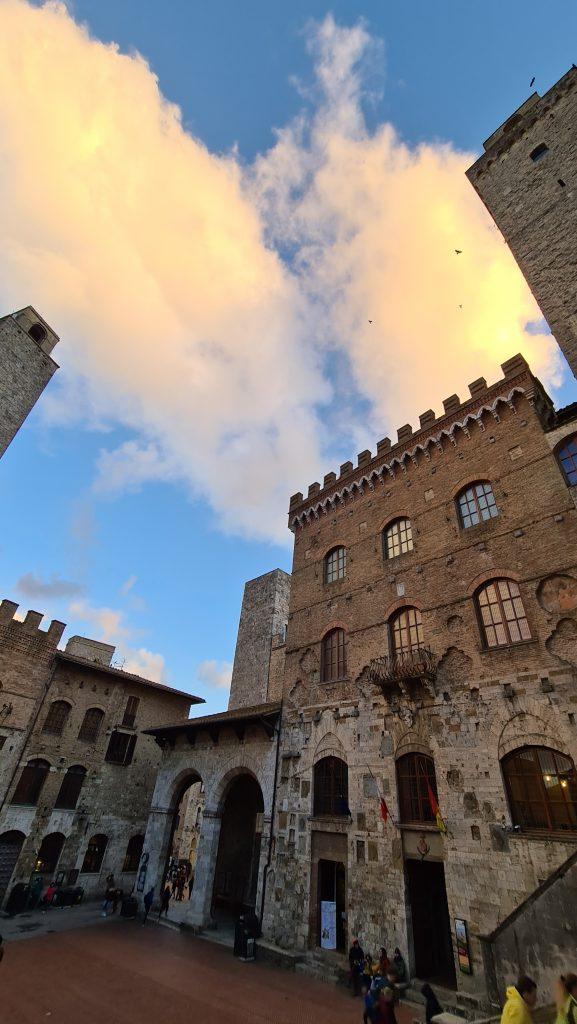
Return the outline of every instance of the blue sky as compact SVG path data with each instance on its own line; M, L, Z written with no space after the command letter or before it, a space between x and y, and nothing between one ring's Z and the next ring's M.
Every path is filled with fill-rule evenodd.
M0 466L0 552L3 595L68 622L72 631L118 642L121 658L162 667L165 681L205 697L209 712L225 708L228 690L221 683L232 660L243 582L277 566L290 571L290 534L283 534L282 514L291 493L348 458L422 410L481 374L495 380L499 361L514 352L479 347L463 365L432 378L427 400L427 368L415 388L409 380L400 351L414 341L426 347L427 328L447 333L447 368L460 331L456 311L462 288L473 304L487 262L503 258L507 285L487 329L496 332L509 294L518 324L532 316L523 287L477 216L478 202L462 179L463 153L478 153L483 140L528 96L531 77L541 93L566 71L575 57L577 6L568 2L535 3L389 2L221 2L76 0L68 7L74 19L87 24L92 38L116 43L122 53L144 55L165 97L181 107L183 128L209 151L213 178L229 156L242 180L239 223L262 222L265 243L245 258L268 265L263 278L275 294L260 320L252 311L234 344L254 353L248 383L224 385L179 444L168 399L152 411L150 381L131 390L106 348L83 337L88 322L114 324L119 300L101 320L102 293L74 311L54 293L54 278L7 263L0 285L2 313L32 300L63 338L54 354L63 369L10 448ZM357 339L358 309L375 308L387 286L379 281L379 259L390 260L379 241L368 270L354 250L339 248L342 235L363 235L380 217L402 239L404 219L379 206L378 160L410 159L422 143L429 145L436 161L433 180L424 169L423 187L459 192L454 222L485 254L464 278L451 279L447 310L430 308L429 321L400 323L397 311L384 305L379 341ZM332 193L316 219L322 169L348 180L347 159L359 160L359 146L372 170L358 207L368 195L366 222L349 223L347 206L336 209ZM259 421L272 442L260 456L247 426L250 409L235 418L238 384L259 402L264 389L278 390L275 408ZM260 336L272 316L281 323L278 345L267 357L272 368L289 348L291 356L278 381L259 378ZM577 398L564 366L546 347L546 338L536 352L559 405ZM386 368L391 390L381 400L364 382L367 366ZM103 450L111 454L124 483L114 487L98 485ZM8 100L0 115L6 153L18 157ZM130 340L130 318L123 319L118 343L138 361L138 331ZM197 146L190 188L204 188L203 150ZM406 208L407 234L418 245L421 220L410 203ZM197 316L195 342L211 323L197 303L179 316ZM310 267L321 264L326 292L310 284ZM334 122L339 154L327 156L326 137ZM26 113L26 98L14 77L14 108ZM225 306L232 288L225 264L219 283ZM284 419L282 388L300 395ZM90 244L85 222L79 223L75 252ZM462 330L474 337L482 314L473 311ZM402 170L383 181L383 192L402 187ZM10 32L17 32L24 2L15 0ZM141 169L137 131L130 150L132 168ZM94 265L93 274L105 273L106 240ZM396 140L382 141L384 124L394 125ZM222 337L240 320L233 306ZM41 229L49 239L48 197ZM178 284L195 292L193 272ZM311 431L320 438L313 454L307 449ZM275 129L283 129L291 145L280 146ZM156 359L166 358L165 340L156 347ZM297 167L299 174L292 190L285 185ZM34 249L25 231L17 242ZM169 227L160 244L172 248ZM98 120L97 98L87 117ZM14 205L25 198L14 184ZM68 112L53 99L64 123ZM451 161L445 160L443 143L450 145ZM58 26L49 38L58 46Z

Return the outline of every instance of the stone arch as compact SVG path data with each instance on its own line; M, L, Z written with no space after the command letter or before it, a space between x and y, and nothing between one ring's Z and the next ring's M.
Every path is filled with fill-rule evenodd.
M219 764L220 771L206 783L205 798L205 809L215 814L219 814L223 806L227 791L235 777L244 774L251 775L260 786L263 796L265 815L270 816L272 805L272 780L268 778L263 778L261 769L256 760L246 751L240 751L235 755L230 757Z
M559 723L558 718L554 721L552 716L546 714L542 717L529 712L520 711L508 719L501 728L497 743L498 758L500 762L504 756L520 746L540 746L551 747L572 757L569 747L559 735Z
M419 753L429 757L434 758L434 754L432 750L427 736L424 732L422 724L419 720L417 726L403 732L397 739L394 750L394 757L396 762L402 756L408 753Z
M153 802L156 809L171 812L175 811L186 789L195 782L204 782L201 771L194 765L187 765L183 767L179 766L170 773L161 770L157 780L157 785Z
M329 756L334 756L346 762L347 762L347 757L345 749L339 737L334 732L326 732L319 740L314 751L312 762L313 765L322 758Z

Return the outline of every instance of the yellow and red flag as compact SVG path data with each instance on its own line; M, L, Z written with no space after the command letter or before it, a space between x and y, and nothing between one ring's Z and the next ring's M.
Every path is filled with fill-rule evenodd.
M438 802L434 794L430 784L427 780L428 797L431 810L435 819L438 830L444 834L448 831L447 830L444 820L442 816Z

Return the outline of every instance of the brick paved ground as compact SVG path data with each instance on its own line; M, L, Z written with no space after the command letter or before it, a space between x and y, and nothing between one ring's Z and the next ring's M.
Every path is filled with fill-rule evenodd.
M360 1024L363 1017L359 999L353 1000L349 991L262 964L243 964L234 960L229 949L152 924L144 930L138 923L120 921L106 928L94 927L7 943L0 969L0 1018L3 1024L106 1024L305 1024ZM408 1007L399 1007L397 1024L410 1024L414 1015Z

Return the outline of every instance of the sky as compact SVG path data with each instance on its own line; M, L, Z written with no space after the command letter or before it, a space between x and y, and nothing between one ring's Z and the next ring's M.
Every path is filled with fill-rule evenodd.
M116 664L202 696L208 713L225 709L244 582L278 566L290 571L292 538L285 525L289 497L410 421L482 376L496 381L502 361L521 350L560 406L577 399L576 388L515 263L464 174L491 133L535 89L543 93L572 65L577 51L577 6L568 0L550 0L547 10L532 0L485 3L291 0L290 4L258 0L75 0L69 4L0 0L0 312L33 304L62 338L53 354L61 368L0 464L0 574L2 595L69 624L65 638L78 632L117 645Z

